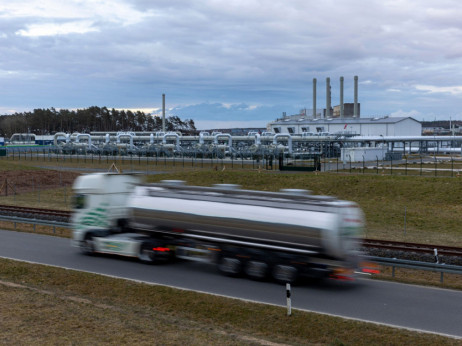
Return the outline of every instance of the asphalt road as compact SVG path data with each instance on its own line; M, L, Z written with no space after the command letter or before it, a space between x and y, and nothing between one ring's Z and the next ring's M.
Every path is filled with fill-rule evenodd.
M450 290L362 279L355 285L336 283L296 286L292 290L292 307L354 319L458 337L462 339L462 292ZM212 265L189 262L184 262L153 266L143 264L136 261L103 256L85 256L80 254L78 249L70 247L70 239L0 230L0 257L15 259L108 275L123 278L137 280L242 299L285 306L286 302L285 286L269 282L256 282L251 280L225 277L218 274Z

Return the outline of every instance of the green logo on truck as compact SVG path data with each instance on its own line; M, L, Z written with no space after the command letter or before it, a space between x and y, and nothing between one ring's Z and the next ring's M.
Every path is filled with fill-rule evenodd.
M85 228L89 226L100 228L107 228L108 223L107 218L107 207L106 209L107 204L104 204L99 207L84 214L82 218L77 221L77 229L81 229Z

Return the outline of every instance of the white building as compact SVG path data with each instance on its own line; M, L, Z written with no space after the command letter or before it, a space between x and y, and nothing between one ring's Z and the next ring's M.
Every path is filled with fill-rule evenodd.
M354 118L318 118L314 119L298 115L294 116L288 116L270 123L267 125L267 129L275 133L279 133L300 134L305 132L310 133L316 133L345 134L365 136L421 136L422 132L422 126L420 122L410 117L398 117Z

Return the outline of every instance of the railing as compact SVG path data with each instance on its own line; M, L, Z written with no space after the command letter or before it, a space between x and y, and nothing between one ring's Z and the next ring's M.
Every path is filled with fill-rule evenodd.
M49 220L34 219L28 218L9 216L4 215L0 215L0 221L2 221L13 222L14 224L15 230L16 228L16 224L19 223L32 224L34 227L34 232L35 230L35 226L38 225L53 227L53 233L56 233L56 227L65 228L71 228L71 223L53 221Z
M441 273L440 282L443 283L444 277L444 273L458 274L462 276L462 266L449 265L442 263L434 263L405 260L392 258L376 257L368 257L368 259L378 264L392 267L392 276L395 277L395 268L397 267L418 270L433 271Z

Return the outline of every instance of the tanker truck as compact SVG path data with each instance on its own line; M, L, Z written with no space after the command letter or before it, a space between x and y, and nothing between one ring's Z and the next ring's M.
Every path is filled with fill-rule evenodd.
M98 253L135 257L145 263L163 263L175 260L190 260L211 263L222 273L231 276L244 276L259 280L271 278L279 282L293 282L304 276L319 278L352 278L359 264L358 249L364 223L362 211L354 202L344 201L332 197L312 195L308 190L290 189L273 192L246 190L232 184L218 184L211 187L188 186L182 181L169 180L150 184L143 183L140 176L127 174L95 173L79 176L73 184L72 245L87 255Z

